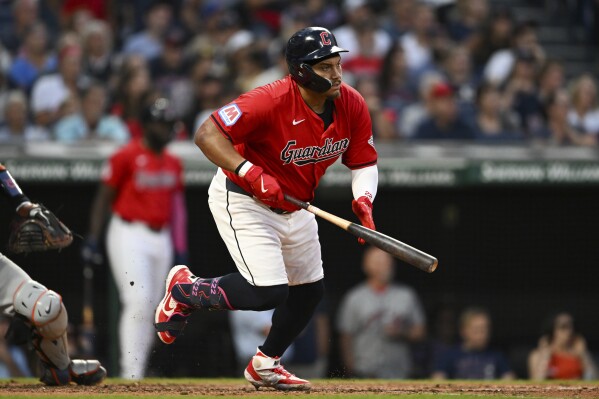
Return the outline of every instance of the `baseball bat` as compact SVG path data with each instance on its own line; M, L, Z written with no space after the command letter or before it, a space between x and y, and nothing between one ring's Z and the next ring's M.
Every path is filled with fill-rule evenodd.
M284 196L285 200L322 218L359 238L361 238L366 242L387 252L393 256L419 269L428 273L432 273L438 267L438 260L434 257L411 246L377 231L372 230L363 226L349 221L320 209L310 204L285 194Z

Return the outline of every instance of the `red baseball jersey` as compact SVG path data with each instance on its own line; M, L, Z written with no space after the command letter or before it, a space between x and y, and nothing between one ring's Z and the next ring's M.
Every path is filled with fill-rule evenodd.
M172 200L175 193L183 190L182 174L183 170L180 160L166 151L161 154L156 154L144 146L141 139L135 139L121 148L109 158L102 172L102 182L116 189L117 194L112 206L113 211L124 219L131 221L141 221L153 227L157 228L166 226L170 221L172 213Z
M370 115L364 100L356 90L345 84L340 87L341 94L334 102L333 121L325 132L323 120L305 103L295 82L288 76L285 78L255 89L242 95L232 102L213 113L211 119L222 133L230 140L241 155L252 163L263 168L266 173L275 176L284 192L304 201L311 201L314 196L314 191L327 168L341 156L343 164L353 170L377 164L377 154L374 147ZM228 178L247 191L252 192L246 181L233 173L224 171ZM288 210L296 210L295 206L289 205Z

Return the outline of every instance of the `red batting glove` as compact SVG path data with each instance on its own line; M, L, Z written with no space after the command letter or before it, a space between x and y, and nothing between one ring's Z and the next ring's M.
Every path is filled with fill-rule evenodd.
M361 223L363 226L376 231L372 213L373 205L369 198L365 196L362 196L355 200L352 201L352 209L355 215L359 218ZM364 246L365 242L362 238L358 238L358 243Z
M254 196L259 200L269 206L277 208L284 200L284 195L277 181L274 177L264 173L262 168L253 164L243 177L250 185Z

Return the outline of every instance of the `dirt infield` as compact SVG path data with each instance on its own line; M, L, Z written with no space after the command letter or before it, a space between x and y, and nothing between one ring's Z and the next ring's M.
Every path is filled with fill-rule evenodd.
M449 395L469 395L521 397L574 398L599 398L599 385L590 383L570 383L532 384L524 382L504 383L453 382L449 383L421 382L410 381L404 382L358 381L354 380L322 380L314 383L311 393L321 396L332 395L412 395L416 394ZM213 380L206 382L200 380L191 382L187 380L180 383L173 379L167 382L147 382L132 383L110 382L94 387L84 387L73 385L62 387L47 387L39 383L26 383L19 381L8 381L0 382L0 397L5 395L29 397L58 396L64 397L85 395L92 397L96 395L165 396L187 395L236 396L281 395L274 390L262 389L257 391L252 387L240 381L225 380L221 382Z

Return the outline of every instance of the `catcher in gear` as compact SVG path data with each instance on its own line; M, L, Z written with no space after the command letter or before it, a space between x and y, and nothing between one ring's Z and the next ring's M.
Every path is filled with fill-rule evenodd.
M65 385L73 382L80 385L94 385L99 383L106 377L106 371L97 360L70 360L67 349L67 333L68 315L60 295L34 280L21 268L0 252L0 314L20 318L31 328L31 340L41 361L42 369L40 380L47 385ZM64 248L72 242L71 231L59 221L54 214L42 205L32 203L23 193L4 165L0 164L0 191L8 196L18 215L12 228L9 247L16 252L30 252Z

